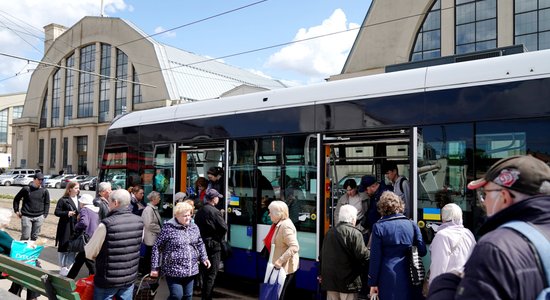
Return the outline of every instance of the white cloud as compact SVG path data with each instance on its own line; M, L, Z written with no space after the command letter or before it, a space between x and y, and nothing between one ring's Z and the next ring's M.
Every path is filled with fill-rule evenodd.
M100 0L51 0L47 1L39 0L18 0L16 1L3 1L0 10L0 52L36 60L40 60L44 55L43 51L44 37L43 27L49 24L54 23L70 27L85 16L97 16L101 15ZM37 64L27 65L27 61L0 56L0 94L26 91L31 73L26 73L27 69L33 69ZM132 10L132 7L127 5L124 0L104 0L104 13L113 13L123 10ZM25 74L14 77L22 69Z
M314 82L318 82L331 75L340 73L359 30L351 30L346 32L335 34L300 42L286 46L270 56L264 66L268 68L288 70L311 78L309 83ZM336 9L330 17L323 21L321 25L315 26L307 29L303 28L299 29L295 36L293 41L297 41L352 29L359 28L361 25L354 23L347 23L347 19L345 13L340 9Z
M175 31L171 31L163 32L167 30L162 27L163 26L159 26L154 29L154 33L158 33L165 32L160 35L164 37L171 38L176 37L176 33Z

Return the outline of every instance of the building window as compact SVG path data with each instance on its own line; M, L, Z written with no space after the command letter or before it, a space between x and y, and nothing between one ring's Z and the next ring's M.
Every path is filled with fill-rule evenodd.
M87 136L78 136L77 138L76 136L77 144L77 145L78 167L77 169L79 174L88 174L87 165Z
M41 115L40 119L39 128L46 128L47 126L47 100L48 90L46 89L42 104Z
M51 123L51 127L56 127L60 126L60 118L59 114L60 110L60 81L61 73L58 69L53 76L52 96L52 100Z
M528 1L522 0L515 0L514 31L515 44L523 44L527 49L529 51L541 50L550 48L550 0L532 0Z
M455 32L456 42L455 50L456 54L462 54L494 48L497 46L497 5L496 0L456 0L455 5Z
M63 140L63 163L62 168L65 169L67 168L68 164L68 139L66 136Z
M23 106L14 106L13 109L12 119L16 119L21 118L23 110Z
M51 138L50 143L50 160L49 167L51 168L55 168L56 166L56 138Z
M38 164L41 166L43 166L44 160L44 139L39 139L39 147L38 152L39 150Z
M75 72L69 68L74 68L74 54L67 58L66 65L68 67L66 70L65 94L64 118L64 125L68 125L70 119L72 119L73 98L74 76Z
M433 58L441 57L441 5L440 0L437 0L434 4L429 12L426 16L424 22L417 35L415 44L410 59L412 61L418 61Z
M107 122L108 118L110 99L110 78L109 80L111 69L111 45L106 44L102 44L100 69L101 75L108 77L101 77L100 82L100 88L99 111L99 115L98 122Z
M8 142L8 109L3 109L5 110L0 111L0 144L7 144Z
M78 105L78 118L91 117L93 114L94 83L95 77L92 73L96 72L95 71L95 44L93 44L80 49L80 70L87 72L80 72L79 94Z
M127 86L127 82L125 81L117 80L115 83L116 88L115 93L115 116L119 115L125 112L126 110ZM126 54L121 50L117 49L117 57L116 74L116 78L126 80L128 79L128 58Z
M132 100L133 105L138 104L136 103L141 103L142 101L141 84L140 86L139 81L138 75L136 72L135 68L131 68L133 69L133 82L134 80L133 87L133 102Z

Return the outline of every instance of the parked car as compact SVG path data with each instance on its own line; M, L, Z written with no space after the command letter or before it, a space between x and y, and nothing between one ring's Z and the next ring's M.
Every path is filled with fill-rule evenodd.
M48 179L46 185L46 187L51 188L61 188L61 181L67 177L70 176L77 176L74 174L63 174L65 175L60 175L56 177Z
M110 181L113 189L125 188L126 186L126 175L122 174L117 174L119 175L114 175Z
M14 179L13 183L14 185L25 186L29 185L33 180L34 178L34 174L20 174L22 175L17 175Z
M33 174L40 170L28 169L9 169L4 173L0 175L0 184L6 186L13 185L15 177L19 175Z
M60 188L66 188L67 184L70 182L79 182L79 180L83 180L85 178L89 176L87 175L72 175L66 177L60 181Z
M95 189L97 178L96 176L86 176L85 178L78 180L80 187L81 190L95 190Z

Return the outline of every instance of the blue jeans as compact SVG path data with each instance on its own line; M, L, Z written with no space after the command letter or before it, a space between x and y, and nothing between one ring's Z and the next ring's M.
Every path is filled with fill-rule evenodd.
M120 288L102 288L95 286L94 291L93 300L111 300L115 295L117 300L132 300L133 294L134 285L129 285L131 286Z
M166 276L167 283L170 293L168 300L181 300L179 299L191 300L193 295L193 288L194 276L188 277L172 277Z
M42 214L41 216L35 217L21 216L21 240L31 240L36 241L38 237L39 232L40 234L41 227L44 221L44 217Z

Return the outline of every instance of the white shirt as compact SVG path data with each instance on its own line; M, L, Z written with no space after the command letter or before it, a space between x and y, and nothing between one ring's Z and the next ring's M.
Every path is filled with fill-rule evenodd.
M474 237L470 230L461 225L450 222L445 222L439 227L430 247L431 256L430 275L429 282L431 283L434 278L443 273L450 272L455 270L461 272L473 249L476 244L475 238Z

